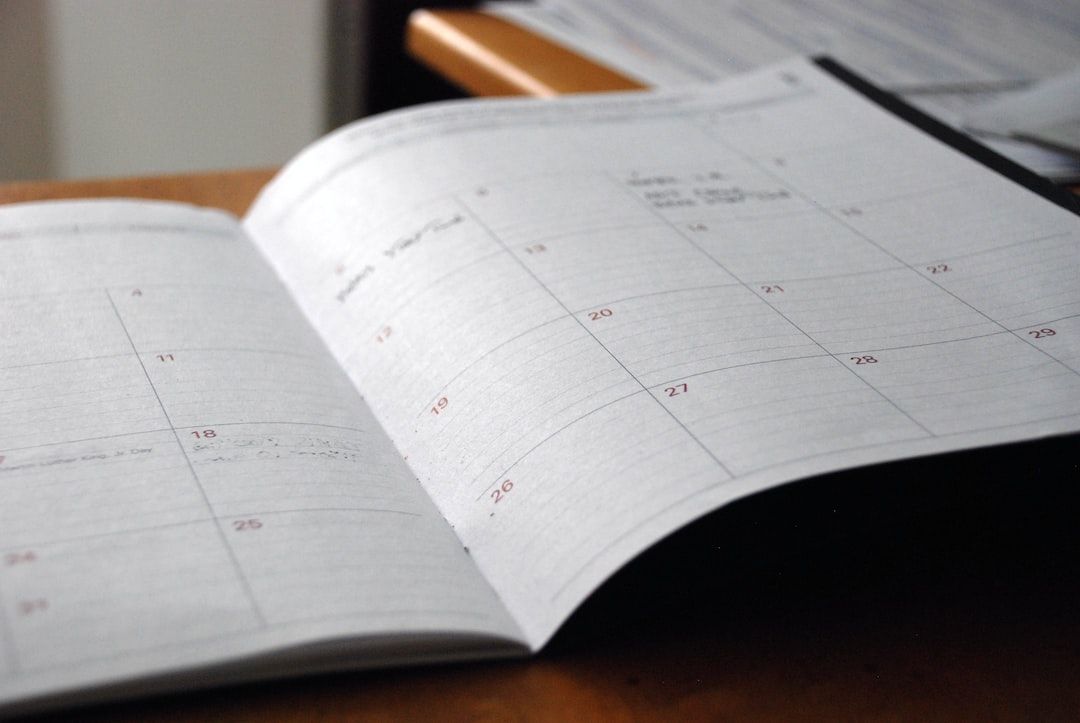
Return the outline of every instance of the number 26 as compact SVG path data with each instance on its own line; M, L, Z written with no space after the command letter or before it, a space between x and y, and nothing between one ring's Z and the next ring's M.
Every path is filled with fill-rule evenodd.
M493 490L490 495L491 499L496 503L500 502L513 488L513 482L508 479L501 483L501 485Z

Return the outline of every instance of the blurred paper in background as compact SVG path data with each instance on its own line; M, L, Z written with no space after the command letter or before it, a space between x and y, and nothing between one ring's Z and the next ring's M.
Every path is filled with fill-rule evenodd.
M539 0L534 3L489 4L485 9L546 35L584 55L654 86L668 86L721 78L793 55L829 54L875 82L954 125L963 125L975 106L1009 97L1042 79L1070 71L1080 64L1080 2L1055 0L913 0L905 2L890 0L769 0ZM1041 174L1062 182L1080 180L1080 159L1019 140L977 133L981 141Z

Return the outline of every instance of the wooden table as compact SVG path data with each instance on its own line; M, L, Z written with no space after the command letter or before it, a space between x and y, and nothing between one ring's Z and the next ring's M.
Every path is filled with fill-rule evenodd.
M255 169L212 173L93 180L28 182L0 184L0 203L99 197L122 197L168 200L220 208L241 216L246 211L259 191L273 176L275 169Z
M416 58L475 96L527 95L545 97L568 93L644 89L645 85L614 70L600 65L560 45L506 20L477 11L419 10L411 14L406 30L406 49Z
M729 506L639 559L587 602L547 648L532 659L324 675L169 695L77 711L85 721L321 721L423 719L456 720L912 720L1074 720L1080 718L1080 580L1075 561L1076 468L1065 460L1069 439L953 456L929 470L916 460L875 472L872 487L862 470L789 486ZM273 172L258 170L196 175L0 186L0 203L76 197L130 196L192 202L241 213ZM1010 479L1016 459L1041 459L1037 477ZM73 712L61 712L50 719L69 720Z

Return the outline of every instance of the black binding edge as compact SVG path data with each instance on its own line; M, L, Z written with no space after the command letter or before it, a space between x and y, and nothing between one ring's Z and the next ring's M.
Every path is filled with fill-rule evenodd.
M967 135L941 122L910 105L894 94L883 90L828 56L817 56L811 59L817 66L865 97L900 118L992 170L1074 214L1080 215L1080 198L1030 170L1006 158Z

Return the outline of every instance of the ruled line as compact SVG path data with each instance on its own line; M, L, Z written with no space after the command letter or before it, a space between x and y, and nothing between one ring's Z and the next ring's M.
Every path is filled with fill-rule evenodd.
M126 527L107 531L63 537L54 537L26 540L17 545L8 545L0 550L7 552L25 549L29 547L41 548L78 543L121 536L162 531L175 528L204 524L217 524L247 518L298 513L321 513L356 512L377 514L381 513L419 518L424 516L415 512L388 508L368 507L307 507L303 508L286 508L270 510L243 511L227 515L210 515L172 522L160 523L152 525Z

